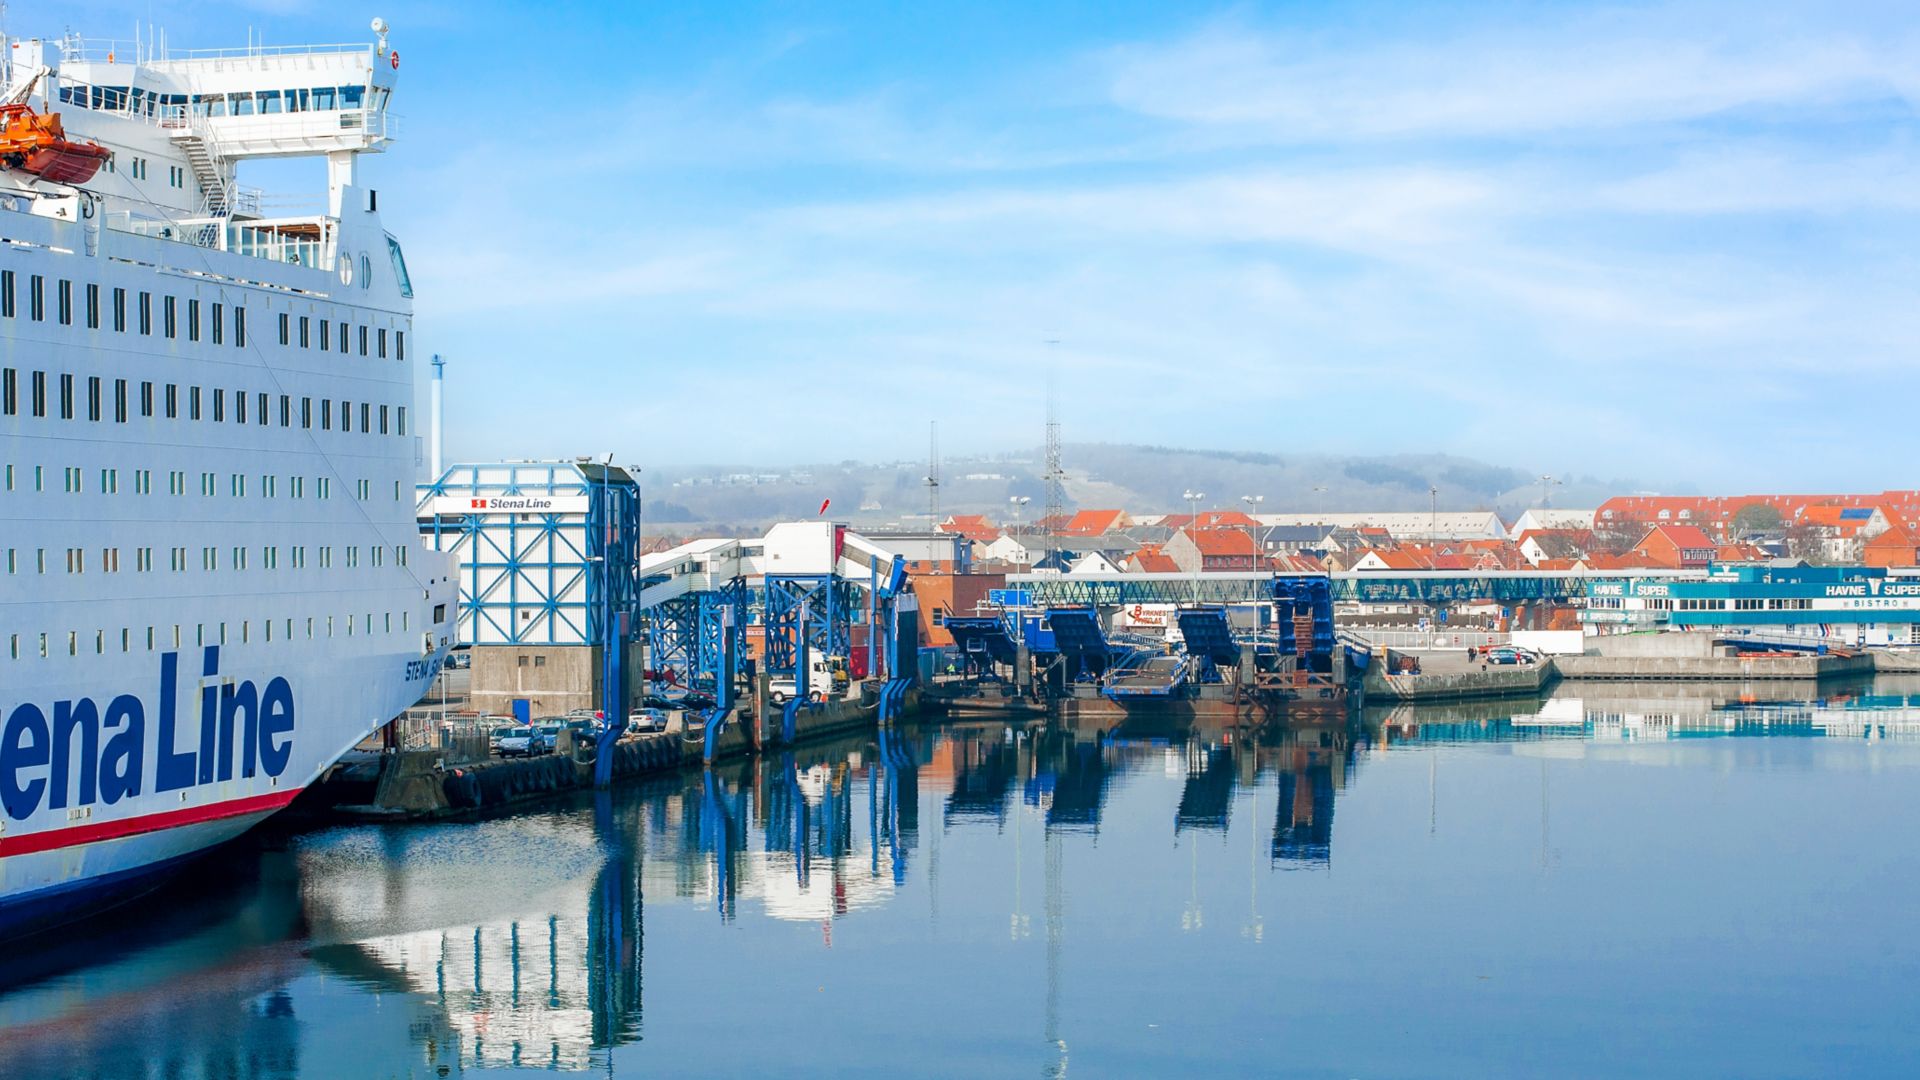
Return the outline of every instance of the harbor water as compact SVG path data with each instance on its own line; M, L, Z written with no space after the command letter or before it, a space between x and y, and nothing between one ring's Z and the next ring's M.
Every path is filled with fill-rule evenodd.
M1920 939L1911 917L1920 887L1920 678L1885 677L1839 688L1562 683L1549 699L1372 709L1356 720L1192 729L1145 719L1102 732L970 720L842 740L467 822L357 826L252 837L100 924L13 949L0 962L0 1073L8 1077L432 1077L581 1071L609 1075L938 1076L1327 1075L1917 1075L1920 1053L1908 996L1920 981Z

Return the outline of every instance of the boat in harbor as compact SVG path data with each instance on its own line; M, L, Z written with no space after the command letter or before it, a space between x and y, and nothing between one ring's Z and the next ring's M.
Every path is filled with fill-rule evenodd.
M345 752L419 699L445 659L457 597L451 560L420 546L413 509L417 461L412 290L400 242L383 228L376 191L361 179L361 157L388 149L398 126L388 107L401 62L378 19L373 43L177 52L149 43L11 39L0 47L0 502L0 939L75 918L150 886L160 873L237 836L286 805ZM236 183L241 163L299 159L326 177L324 204L297 207Z

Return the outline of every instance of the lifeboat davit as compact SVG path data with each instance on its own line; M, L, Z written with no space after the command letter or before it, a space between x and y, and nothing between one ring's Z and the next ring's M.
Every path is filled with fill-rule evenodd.
M112 155L112 151L93 142L67 139L59 114L39 115L31 107L23 105L0 106L0 163L8 168L30 173L52 182L76 185L88 181Z

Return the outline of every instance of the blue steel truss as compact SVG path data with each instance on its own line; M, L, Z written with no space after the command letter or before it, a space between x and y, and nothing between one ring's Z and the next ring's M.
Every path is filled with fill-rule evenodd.
M794 675L799 628L803 620L809 648L828 656L846 656L850 653L851 617L856 606L853 583L831 575L769 576L765 578L764 616L766 637L766 670L771 674Z
M693 675L696 682L702 677L712 677L715 687L731 687L743 651L747 609L747 589L745 581L736 578L717 590L697 592L697 640Z
M457 464L421 490L422 532L437 549L460 554L459 640L464 644L565 645L597 642L593 613L598 599L589 571L588 513L574 511L550 513L432 513L433 499L443 497L477 501L493 497L539 496L586 501L591 485L579 466L570 462L529 462L505 464ZM636 490L633 510L636 534L638 507Z
M690 593L654 605L647 609L649 646L649 666L658 669L673 669L684 677L690 677L698 663L697 653L702 593Z

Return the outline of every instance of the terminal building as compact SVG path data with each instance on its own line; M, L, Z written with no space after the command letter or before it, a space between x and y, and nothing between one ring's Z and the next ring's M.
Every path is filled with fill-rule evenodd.
M1609 634L1651 630L1703 630L1822 639L1854 646L1920 645L1920 577L1893 576L1880 567L1816 567L1797 564L1712 565L1698 577L1595 578L1587 581L1579 620L1589 634Z

